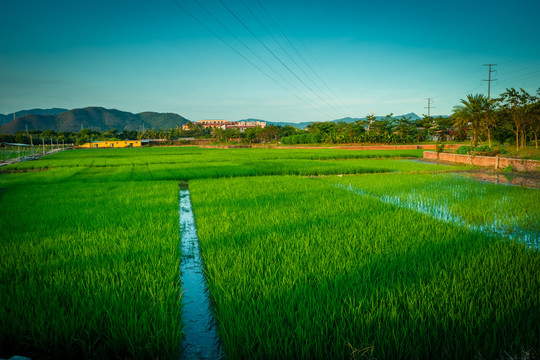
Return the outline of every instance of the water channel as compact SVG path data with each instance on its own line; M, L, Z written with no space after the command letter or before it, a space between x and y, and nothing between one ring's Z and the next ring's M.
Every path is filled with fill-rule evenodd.
M180 208L181 254L182 258L180 263L183 307L182 312L182 318L184 322L184 330L185 336L183 346L183 353L181 359L218 359L223 356L219 344L219 338L217 334L216 323L211 309L206 282L203 271L203 264L200 256L197 232L191 203L189 190L183 188L180 192Z

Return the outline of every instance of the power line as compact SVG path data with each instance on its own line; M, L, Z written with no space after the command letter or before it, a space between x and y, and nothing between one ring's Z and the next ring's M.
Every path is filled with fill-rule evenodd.
M177 0L170 0L198 23L202 26L214 36L221 41L232 50L246 61L271 80L275 82L279 86L285 90L305 104L311 107L313 105L308 103L302 98L296 94L272 77L253 62L237 50L224 39L211 29L194 15L186 8L180 4Z
M503 72L504 75L512 74L517 72L521 72L530 70L534 68L540 67L540 63L537 63L529 65L528 66L516 68L512 70Z
M540 70L535 70L537 71L529 71L525 73L523 73L519 75L515 75L508 78L501 79L500 83L518 82L516 81L530 80L536 76L540 75Z
M248 10L261 26L277 45L285 54L310 82L322 92L324 93L322 89L318 85L305 71L297 62L291 55L268 29L260 19L244 0L240 0ZM339 114L342 110L327 102L325 98L319 97L330 107L332 107ZM311 88L310 90L315 93Z
M277 22L271 15L263 5L260 0L255 0L259 6L263 11L267 17L273 24L278 31L297 55L315 76L320 82L329 92L334 98L340 102L343 107L344 107L352 114L354 111L340 100L340 99L314 69L297 48L282 29ZM310 78L312 82L321 92L325 92L317 83ZM301 67L299 67L302 71L307 77L307 75ZM309 50L304 46L305 50L309 53Z
M253 36L272 56L290 73L301 83L310 91L322 101L329 106L331 106L326 100L317 93L303 80L293 71L291 70L289 66L282 61L260 38L260 37L255 34L234 12L222 0L218 0L233 17Z
M262 63L268 67L273 73L279 77L290 86L296 90L298 89L293 85L284 77L271 66L263 59L251 48L244 42L235 34L222 22L198 0L195 0L198 5L215 21L220 25L233 37L241 44L252 54Z

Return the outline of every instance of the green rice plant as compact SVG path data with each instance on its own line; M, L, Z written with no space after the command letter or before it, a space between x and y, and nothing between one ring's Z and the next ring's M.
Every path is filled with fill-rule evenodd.
M196 180L190 182L190 189L211 298L214 304L224 350L228 358L283 358L348 359L356 354L354 349L370 349L370 356L377 359L430 358L498 358L506 354L519 354L523 349L540 348L540 253L517 241L505 241L498 235L436 219L429 215L336 187L337 182L356 181L373 184L387 177L387 184L408 176L408 186L414 185L414 176L405 174L380 175L370 174L339 178L302 178L289 176Z
M343 214L354 213L363 216L390 206L370 198L375 207L355 207L358 196L335 186L335 178L300 178L286 175L316 176L320 175L382 173L388 176L400 176L397 172L427 172L466 168L430 164L394 158L398 156L416 157L420 152L358 152L343 150L198 149L190 148L109 149L68 151L0 169L0 275L3 280L0 284L0 356L25 355L35 358L176 358L182 335L179 281L178 182L191 181L197 194L192 197L202 209L206 200L210 208L195 215L202 225L209 277L216 281L211 287L222 328L222 338L232 358L238 349L238 357L305 357L346 356L353 349L364 349L373 346L374 357L389 357L398 353L384 334L366 336L366 323L356 324L357 313L349 307L329 307L321 312L316 304L339 301L339 294L349 294L348 305L359 300L347 291L348 273L357 273L356 265L372 266L344 259L366 244L357 242L372 235L341 230L353 225L356 218ZM244 343L240 329L246 323L253 331ZM255 269L238 267L237 261L258 263ZM251 323L258 323L260 311L269 328L258 328ZM239 280L239 289L223 283L224 279ZM263 287L249 288L253 278L262 281ZM384 258L386 249L378 244L375 254ZM248 311L237 318L232 315L236 309ZM341 244L342 250L327 247L333 243ZM306 250L317 257L301 257ZM281 308L286 315L274 316ZM379 227L384 230L384 221L381 216ZM334 257L326 260L325 250ZM457 236L470 233L460 229ZM347 241L348 237L356 238L356 243ZM263 308L250 307L252 302ZM277 311L272 304L281 304Z
M327 179L365 196L370 196L395 205L416 210L446 221L489 232L521 239L534 246L540 247L540 192L536 189L480 182L463 174L443 173L445 174L413 174L360 176L338 179Z
M217 162L231 162L278 160L300 159L307 160L363 159L372 158L421 158L423 150L391 150L359 151L332 149L204 149L193 147L155 147L157 148L101 149L90 149L66 151L46 157L39 162L25 162L17 165L13 168L22 169L26 168L79 167L100 167L130 165L163 164L205 164Z
M426 163L415 161L395 159L396 156L415 155L419 154L417 150L400 151L396 150L384 151L359 151L324 149L308 150L272 149L231 149L227 150L213 149L199 149L190 147L186 148L99 149L67 151L44 158L38 161L25 162L9 166L10 170L77 168L81 170L78 177L82 181L108 181L112 179L163 180L187 180L192 179L243 176L288 175L313 175L350 174L380 172L411 171L441 171L467 169L467 166L453 166Z
M172 358L177 356L182 335L182 327L180 319L178 197L177 184L173 182L131 181L113 181L106 183L77 182L72 179L80 173L75 169L61 169L34 173L10 174L0 195L0 279L0 357L8 358L16 354L36 358Z

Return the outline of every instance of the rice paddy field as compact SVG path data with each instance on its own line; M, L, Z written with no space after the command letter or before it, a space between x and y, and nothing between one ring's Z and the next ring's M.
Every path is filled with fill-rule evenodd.
M179 214L179 183L189 186L208 290L224 358L385 359L482 359L535 358L540 355L540 190L479 182L461 173L472 168L423 163L414 159L422 156L422 150L360 151L325 149L211 149L165 148L72 150L3 168L0 176L0 357L22 355L36 359L182 359L187 319L182 318L181 260Z

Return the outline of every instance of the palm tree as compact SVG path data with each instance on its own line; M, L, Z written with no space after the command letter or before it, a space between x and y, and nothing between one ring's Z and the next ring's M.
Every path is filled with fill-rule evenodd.
M486 113L487 106L489 102L486 96L482 94L475 94L477 95L468 94L466 100L462 99L461 100L462 105L455 106L453 112L453 117L456 121L456 125L464 127L471 127L473 134L471 141L475 147L477 146L479 130L485 125Z

